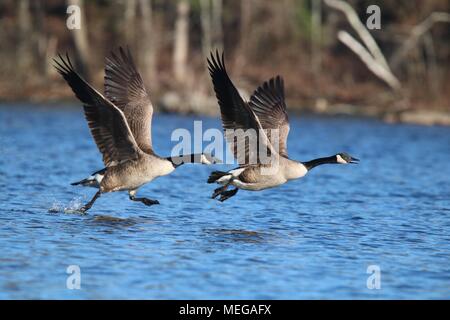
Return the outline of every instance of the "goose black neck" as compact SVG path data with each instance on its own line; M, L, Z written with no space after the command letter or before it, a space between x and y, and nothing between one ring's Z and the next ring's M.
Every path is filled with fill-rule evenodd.
M173 158L175 157L166 157L165 159L169 161L170 161L174 168L180 167L179 166L184 164L184 162L182 161L177 161Z
M190 154L179 156L166 157L166 159L170 161L175 168L177 168L177 167L187 163L201 163L201 158L202 154L201 153L199 154Z
M308 169L306 170L310 170L315 167L320 165L327 164L333 164L337 163L337 161L336 156L332 156L328 157L318 158L310 161L304 162L303 161L303 165Z

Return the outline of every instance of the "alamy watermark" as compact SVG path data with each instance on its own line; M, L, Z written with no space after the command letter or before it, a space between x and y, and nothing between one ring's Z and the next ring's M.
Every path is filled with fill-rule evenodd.
M367 274L371 275L368 277L366 282L367 288L371 290L376 289L378 290L381 289L381 269L379 265L369 265L366 270Z
M367 7L366 12L366 13L370 15L366 21L366 25L367 29L372 30L376 29L379 30L381 29L381 10L379 6L377 5L371 5Z
M77 265L69 265L66 270L66 273L69 274L66 281L66 285L67 289L73 290L77 290L81 289L81 270L79 266Z
M203 153L211 155L218 159L225 164L235 164L235 157L239 164L246 164L250 165L263 164L261 167L261 174L267 175L276 174L279 168L279 163L280 129L261 130L249 129L225 129L225 131L215 128L210 128L203 131L202 121L194 121L193 137L190 130L183 128L176 129L171 133L171 142L179 142L171 149L171 156L174 157L196 153ZM224 141L228 142L230 148L224 148ZM202 146L205 141L207 146ZM180 164L184 159L180 158Z
M69 30L77 30L81 29L81 10L79 6L77 5L71 5L67 7L66 13L69 15L66 21L66 25Z

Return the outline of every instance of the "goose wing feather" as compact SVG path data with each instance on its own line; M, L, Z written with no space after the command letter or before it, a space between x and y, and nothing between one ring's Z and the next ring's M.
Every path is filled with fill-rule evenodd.
M287 139L289 132L289 121L285 103L284 86L284 81L279 75L265 82L255 90L249 101L249 105L258 118L264 130L273 147L278 150L279 154L285 157L288 157L287 148Z
M111 56L106 58L105 75L104 81L105 91L105 96L124 113L132 133L140 149L149 154L153 154L151 135L151 127L153 112L153 107L148 94L144 85L143 80L137 69L130 52L129 49L125 50L120 46L118 54L111 52Z
M215 56L212 52L210 58L207 59L209 72L211 77L221 113L222 124L227 141L231 144L233 153L239 164L244 167L252 162L261 163L261 157L260 148L264 148L265 155L270 156L273 154L273 149L268 139L258 118L247 102L243 100L227 73L224 61L224 54L220 55L217 50ZM255 140L250 142L246 134L249 129L253 129Z
M68 55L66 53L66 60L59 54L59 61L54 59L56 69L63 77L72 89L79 100L83 103L85 116L89 126L91 133L98 148L102 154L104 163L107 167L116 165L122 162L138 158L141 152L135 140L126 120L124 113L110 101L90 85L75 71Z

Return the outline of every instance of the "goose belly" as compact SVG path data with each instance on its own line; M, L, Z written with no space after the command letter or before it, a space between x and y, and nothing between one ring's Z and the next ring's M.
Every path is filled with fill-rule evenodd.
M138 176L134 176L127 179L127 183L126 183L128 187L132 187L129 189L136 189L140 187L145 184L150 182L156 178L157 178L157 176L139 175Z
M156 178L171 173L174 169L170 162L161 160L157 158L153 158L152 161L143 161L139 163L133 163L131 162L120 165L110 169L102 181L102 185L105 190L112 190L116 191L137 189L143 185L150 182Z
M250 183L242 181L238 179L234 179L231 183L232 185L236 187L244 190L257 191L271 188L284 184L287 180L281 177L267 177L267 179L262 179L259 181Z
M138 187L150 182L159 177L167 175L174 171L173 165L168 161L154 161L151 165L140 168L141 170L137 169L136 174L131 177L129 183L134 185Z
M156 177L152 177L141 175L111 175L105 177L102 182L101 186L104 192L114 191L118 191L131 190L137 189L143 185L152 181Z

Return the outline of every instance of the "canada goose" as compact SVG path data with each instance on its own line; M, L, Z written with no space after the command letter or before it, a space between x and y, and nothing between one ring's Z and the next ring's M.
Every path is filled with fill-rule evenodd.
M102 193L128 190L130 200L139 201L149 206L160 203L156 200L135 197L138 188L158 177L170 174L175 168L184 163L191 162L199 162L205 164L215 163L215 158L202 154L195 154L173 157L162 158L153 151L151 137L151 124L153 108L142 79L136 68L129 50L125 51L121 48L118 56L113 51L111 57L106 59L105 76L105 97L90 85L75 71L67 54L65 59L59 54L59 61L54 59L55 67L72 89L79 100L83 103L84 111L91 133L98 148L102 154L105 168L96 172L87 178L72 184L95 187L99 189L92 199L80 209L81 213L87 211Z
M355 163L359 160L346 153L341 153L328 157L316 159L305 162L296 161L288 158L287 147L287 138L289 131L289 124L285 101L283 79L279 76L272 78L258 87L248 101L244 101L228 76L225 66L223 52L221 58L217 50L215 57L212 52L210 59L207 59L208 67L220 108L222 124L224 131L241 129L245 131L251 129L257 132L255 144L260 150L264 149L265 153L271 155L271 162L262 163L260 153L255 156L256 161L249 163L251 152L248 141L243 147L244 158L238 156L240 146L236 142L243 141L239 134L231 135L225 134L227 141L233 145L233 153L240 166L227 172L218 171L212 172L207 182L223 185L213 191L212 198L220 196L219 201L224 201L235 195L239 189L256 191L274 187L285 183L290 180L300 178L306 175L310 170L319 165L326 164L344 164ZM229 186L235 186L233 190L226 191Z

